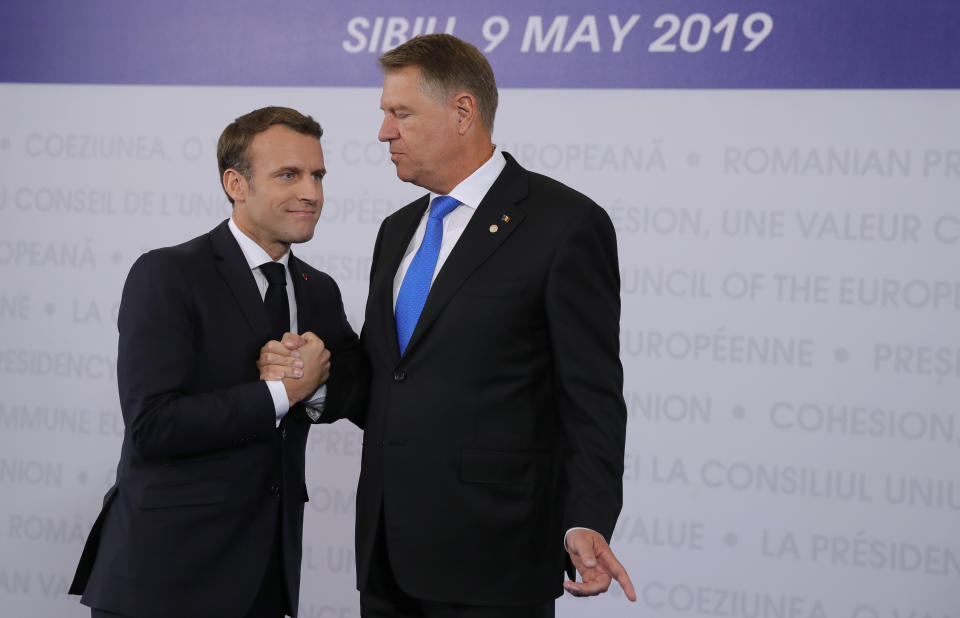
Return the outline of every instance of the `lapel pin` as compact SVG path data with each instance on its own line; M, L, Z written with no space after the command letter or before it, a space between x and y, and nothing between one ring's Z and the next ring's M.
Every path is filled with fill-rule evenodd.
M510 221L510 217L508 215L504 214L503 216L502 214L501 220L502 222L507 223Z
M301 276L304 281L308 280L308 275L305 273L301 273Z
M489 228L490 233L495 233L497 232L499 228L498 225L494 224L491 224Z

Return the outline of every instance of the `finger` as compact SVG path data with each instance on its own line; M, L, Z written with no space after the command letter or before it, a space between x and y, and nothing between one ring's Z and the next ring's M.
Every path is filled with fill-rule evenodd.
M564 589L572 595L576 597L580 597L587 596L581 591L582 586L579 582L565 581L563 585Z
M270 340L261 349L261 355L268 352L282 356L292 356L296 357L300 355L296 349L292 350L282 343L275 340Z
M607 591L612 580L609 576L601 572L591 574L591 579L580 582L572 582L570 581L564 582L564 587L569 591L576 596L595 596Z
M616 558L612 551L608 549L606 553L600 556L600 560L603 566L606 570L618 583L630 601L636 601L636 595L634 587L630 578L626 570Z
M298 367L294 367L282 365L266 365L261 368L261 379L264 375L268 375L272 377L265 379L272 379L274 380L286 378L299 378L303 376L303 369Z
M286 378L291 377L297 377L292 375L286 375L286 372L280 370L272 369L265 369L261 370L260 379L266 381L280 381ZM292 372L293 370L289 370Z
M609 587L610 582L613 580L603 574L601 577L588 581L579 582L567 581L564 582L564 588L574 596L581 597L596 596L606 591Z
M299 359L290 357L284 357L271 354L268 353L262 356L256 363L258 368L262 370L267 367L272 366L278 367L303 368L303 363Z
M322 339L310 331L306 331L302 336L307 344L319 344L322 350L326 347Z
M284 347L290 350L294 350L305 344L305 340L301 336L291 332L288 332L283 335L281 342Z
M303 361L297 357L281 355L270 352L266 352L261 354L261 355L257 362L257 366L261 368L270 365L276 365L303 368Z

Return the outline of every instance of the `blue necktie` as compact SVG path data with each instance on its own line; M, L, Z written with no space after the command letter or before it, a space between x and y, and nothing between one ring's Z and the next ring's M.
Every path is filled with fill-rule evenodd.
M421 314L429 292L441 245L443 229L443 218L461 203L449 196L437 196L432 202L423 240L406 273L399 290L395 310L395 317L400 353L403 354Z

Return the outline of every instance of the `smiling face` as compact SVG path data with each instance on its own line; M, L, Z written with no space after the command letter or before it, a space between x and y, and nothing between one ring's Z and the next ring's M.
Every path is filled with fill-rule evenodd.
M381 100L381 108L384 113L384 120L377 139L390 144L391 159L395 165L399 178L440 194L446 194L461 180L462 170L458 170L458 162L463 155L459 151L458 118L460 114L455 97L446 102L439 101L435 95L424 91L421 84L421 70L414 65L386 72Z
M251 177L249 181L238 171L231 168L224 172L223 185L234 201L233 219L240 230L255 241L275 260L288 251L291 243L302 243L312 238L323 204L322 179L326 172L320 143L316 137L299 133L283 125L274 125L254 136L247 150Z

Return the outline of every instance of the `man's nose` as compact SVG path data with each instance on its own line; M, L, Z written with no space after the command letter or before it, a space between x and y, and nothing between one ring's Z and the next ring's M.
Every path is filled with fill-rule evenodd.
M389 117L385 117L378 134L379 141L383 142L387 142L399 136L396 128L395 121Z
M311 175L307 175L299 185L299 200L306 201L315 204L319 203L322 199L322 187L320 179L316 178Z

